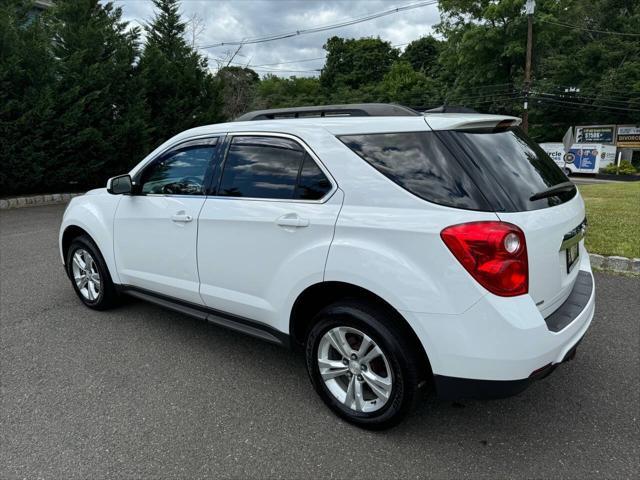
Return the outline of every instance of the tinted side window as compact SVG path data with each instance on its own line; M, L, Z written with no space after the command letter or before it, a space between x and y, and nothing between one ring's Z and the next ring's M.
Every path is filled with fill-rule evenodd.
M489 210L487 202L469 176L454 157L433 132L421 132L387 133L340 136L340 140L358 155L391 180L415 195L428 201L442 205L473 210Z
M314 200L322 199L331 189L331 183L313 159L307 154L305 157L302 169L300 175L296 191L295 198L299 199Z
M145 169L140 180L142 193L149 194L205 195L205 177L208 169L211 165L211 161L216 147L212 145L203 145L184 148L171 152Z
M226 158L218 195L255 198L267 198L290 199L294 198L296 183L302 162L306 154L302 147L292 140L276 137L248 136L234 137L230 145Z

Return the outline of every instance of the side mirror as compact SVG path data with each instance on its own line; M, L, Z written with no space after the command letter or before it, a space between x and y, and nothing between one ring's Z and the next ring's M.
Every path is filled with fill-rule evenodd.
M124 174L126 175L122 175L110 178L107 183L107 189L108 193L116 195L121 194L128 194L132 193L132 182L131 178L129 174Z

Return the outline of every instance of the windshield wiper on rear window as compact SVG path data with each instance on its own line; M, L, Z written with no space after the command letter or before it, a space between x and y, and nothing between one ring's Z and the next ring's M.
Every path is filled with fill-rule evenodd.
M562 192L571 191L576 188L572 182L568 181L569 182L563 182L555 185L532 195L529 199L531 201L535 201L541 199L550 197Z

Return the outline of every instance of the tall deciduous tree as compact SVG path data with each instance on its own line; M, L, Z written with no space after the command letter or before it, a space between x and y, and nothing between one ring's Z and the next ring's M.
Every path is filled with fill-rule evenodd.
M255 102L253 107L260 109L315 105L319 105L327 102L326 97L322 95L318 78L306 77L298 77L284 78L269 74L262 79L257 87Z
M559 139L569 125L593 123L635 123L640 121L640 73L640 43L636 35L640 30L640 7L637 2L624 0L537 0L534 19L532 88L529 101L531 132L537 140ZM524 0L441 0L439 5L443 19L437 30L446 38L440 55L441 75L449 103L462 103L484 111L517 114L522 111L523 75L525 56L527 19L524 13Z
M227 66L220 69L216 76L221 81L223 104L222 113L225 119L230 120L247 111L254 100L256 89L260 79L257 73L253 69L234 66Z
M357 89L361 87L374 84L381 81L399 55L399 51L393 47L389 42L376 38L347 39L333 37L328 39L323 48L328 52L325 65L320 76L321 86L326 90L334 90L340 88Z
M413 69L410 63L403 61L398 61L392 65L391 69L385 76L380 85L380 101L392 102L418 108L429 107L436 107L442 104L441 87L437 80L427 76L421 71L417 71Z
M147 27L147 37L140 63L140 69L144 84L144 91L148 123L150 127L153 145L157 145L176 133L195 126L215 122L221 119L221 105L220 84L208 70L206 60L188 44L185 38L185 24L181 19L177 0L153 0L157 10L155 17Z
M434 76L438 73L439 68L439 56L442 42L439 41L432 36L426 36L409 43L402 54L401 59L409 63L415 71L424 73L425 75Z

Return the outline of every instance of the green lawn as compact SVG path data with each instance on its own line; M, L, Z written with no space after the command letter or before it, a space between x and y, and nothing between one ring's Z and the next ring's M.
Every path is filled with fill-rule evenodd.
M603 255L615 255L633 258L640 258L640 182L627 182L623 183L594 184L577 186L585 202L588 221L588 229L586 239L586 247L590 253L595 253Z

